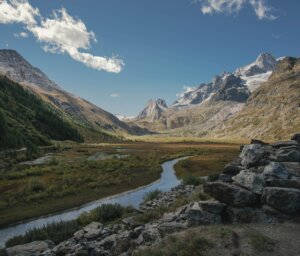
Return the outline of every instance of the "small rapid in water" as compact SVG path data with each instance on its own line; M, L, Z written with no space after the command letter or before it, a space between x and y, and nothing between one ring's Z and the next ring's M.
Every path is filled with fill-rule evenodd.
M184 157L165 162L161 165L163 170L160 179L148 185L112 196L100 199L83 205L79 207L66 210L62 212L49 215L17 223L10 226L6 228L0 229L0 247L4 247L6 241L15 236L21 235L30 229L43 227L43 226L54 222L67 221L75 219L84 212L89 211L103 204L112 204L117 203L123 206L128 206L130 205L136 208L142 203L144 195L148 192L158 189L164 192L168 191L180 184L180 181L175 174L174 165L181 160L185 159L187 157Z

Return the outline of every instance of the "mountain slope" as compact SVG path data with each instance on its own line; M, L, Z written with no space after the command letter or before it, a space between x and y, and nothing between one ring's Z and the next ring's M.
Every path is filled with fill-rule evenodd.
M5 77L0 76L0 131L1 135L0 140L0 149L13 148L18 148L29 145L46 145L50 144L50 139L59 140L73 140L81 143L83 139L77 129L64 119L62 115L50 105L45 103L38 97L26 90L18 84Z
M236 137L268 139L269 140L289 138L291 134L299 132L300 128L300 59L292 58L286 58L280 61L276 69L267 82L260 86L250 97L244 108L234 117L230 120L224 123L225 128L220 131L216 132L217 136L225 136Z
M52 81L43 73L38 69L29 64L20 54L13 50L0 50L0 73L21 84L40 96L44 100L61 110L75 122L82 127L93 131L94 135L97 132L104 133L102 132L119 133L130 133L135 134L143 131L135 127L131 127L118 119L118 118L106 111L83 99L65 91ZM98 138L93 135L93 140Z

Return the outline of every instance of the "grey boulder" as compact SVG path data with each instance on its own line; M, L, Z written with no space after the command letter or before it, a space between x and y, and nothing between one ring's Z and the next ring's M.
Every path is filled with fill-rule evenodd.
M265 153L264 146L263 146L259 144L251 144L243 147L243 149L240 155L242 165L247 168L255 166L257 166L264 156Z
M262 202L267 204L280 211L284 213L291 214L292 214L296 213L300 211L300 191L299 189L291 188L269 187L265 187L261 198Z
M253 193L258 194L262 194L263 189L265 185L264 176L261 174L257 174L252 172L248 170L243 170L237 175L232 178L237 184L252 191Z
M228 183L218 182L207 182L204 186L204 192L210 195L219 201L223 203L235 206L252 206L256 204L257 202L257 198L255 194L250 191L236 185Z

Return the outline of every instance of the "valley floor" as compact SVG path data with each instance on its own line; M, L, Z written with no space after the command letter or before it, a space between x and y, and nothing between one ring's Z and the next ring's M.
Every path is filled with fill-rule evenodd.
M179 177L183 177L187 175L198 176L212 175L220 172L226 163L238 155L239 146L232 144L205 143L193 142L170 143L136 142L137 143L95 145L61 144L56 151L51 154L50 160L39 165L30 162L22 164L11 161L11 166L4 166L0 172L0 226L4 226L18 221L72 208L94 200L126 191L151 183L160 177L162 162L183 156L195 156L179 164L175 168Z

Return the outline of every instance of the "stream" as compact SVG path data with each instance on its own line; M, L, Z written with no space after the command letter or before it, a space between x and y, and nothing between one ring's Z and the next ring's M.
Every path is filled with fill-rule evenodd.
M66 221L75 219L84 212L89 211L103 204L112 204L117 203L124 206L128 206L130 205L138 209L140 203L142 203L144 195L148 192L158 189L164 192L168 191L180 184L180 180L176 177L175 172L173 168L175 164L186 157L184 157L165 162L161 165L163 170L160 179L148 185L112 196L103 198L83 205L79 207L75 208L69 209L65 211L49 215L32 219L17 223L5 228L0 229L0 248L4 246L6 241L11 238L15 236L25 234L25 232L31 229L43 227L45 225L55 222Z

